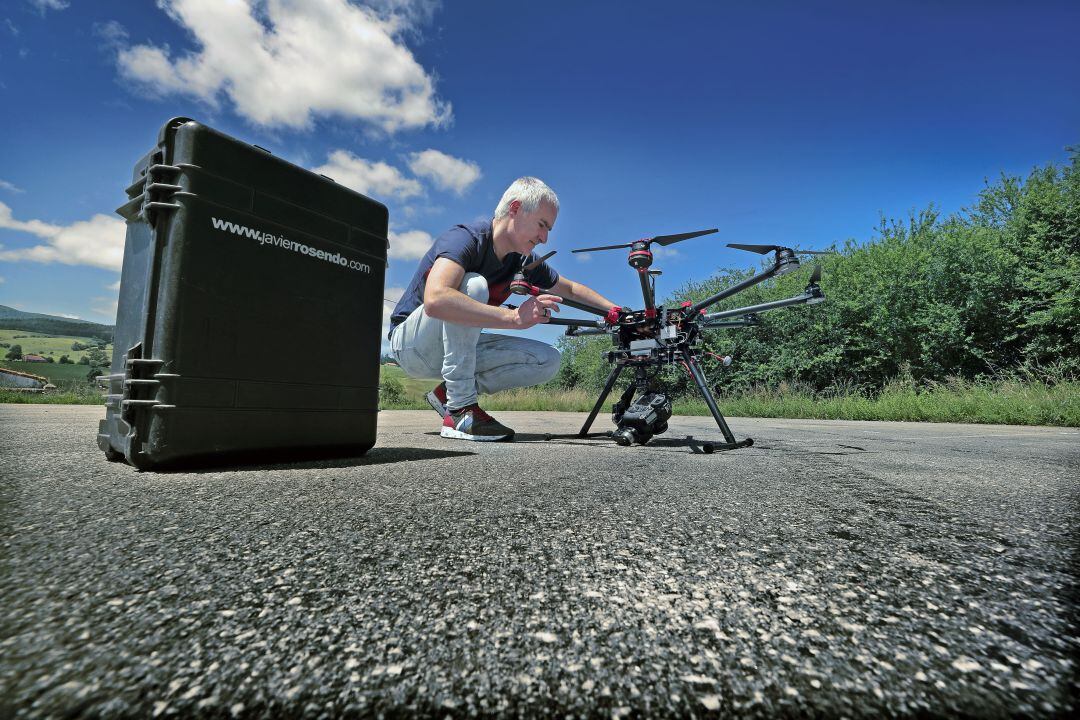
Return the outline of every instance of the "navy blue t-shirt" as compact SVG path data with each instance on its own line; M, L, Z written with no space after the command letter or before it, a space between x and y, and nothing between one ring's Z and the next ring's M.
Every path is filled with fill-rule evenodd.
M460 265L467 272L479 273L487 279L489 292L488 305L501 306L510 295L509 285L522 262L522 256L518 253L510 253L501 261L495 256L492 239L492 220L486 219L467 224L457 225L439 236L421 260L412 280L397 304L391 317L391 330L406 319L422 303L428 274L437 258L445 257ZM550 289L559 281L559 274L544 262L525 273L526 279L532 284L544 289ZM530 263L536 259L535 254L530 254Z

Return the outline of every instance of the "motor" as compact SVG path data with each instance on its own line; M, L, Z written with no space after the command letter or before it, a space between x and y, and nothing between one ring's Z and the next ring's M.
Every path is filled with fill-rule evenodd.
M664 433L668 428L668 421L672 414L672 404L668 397L660 393L649 392L642 395L626 408L622 408L620 403L613 407L613 421L619 426L611 435L620 446L629 446L636 442L642 444L647 443L654 435Z

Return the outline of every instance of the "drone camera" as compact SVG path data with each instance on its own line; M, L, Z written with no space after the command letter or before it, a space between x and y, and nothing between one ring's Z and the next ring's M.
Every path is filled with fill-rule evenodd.
M618 429L613 433L613 437L619 445L627 446L636 442L644 444L654 435L664 433L668 428L667 420L672 416L672 403L666 395L659 393L645 393L628 406L617 421Z

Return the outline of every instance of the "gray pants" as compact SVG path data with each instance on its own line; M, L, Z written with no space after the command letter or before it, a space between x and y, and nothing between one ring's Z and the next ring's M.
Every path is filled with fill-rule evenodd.
M395 327L390 339L391 353L400 366L411 378L442 378L446 383L449 409L459 409L478 402L478 393L491 393L511 388L533 386L547 381L557 373L560 365L560 356L557 350L543 342L520 337L481 332L482 328L451 324L429 317L421 304L404 322ZM476 273L466 273L459 290L473 299L486 304L489 296L486 278Z

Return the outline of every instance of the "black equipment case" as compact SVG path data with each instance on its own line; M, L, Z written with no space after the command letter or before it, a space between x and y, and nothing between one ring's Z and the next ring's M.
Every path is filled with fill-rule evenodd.
M361 455L375 444L388 217L385 205L187 118L175 118L162 127L157 146L136 164L128 202L117 210L128 222L106 416L99 425L98 444L108 457L146 469L192 461L271 460L328 455Z

